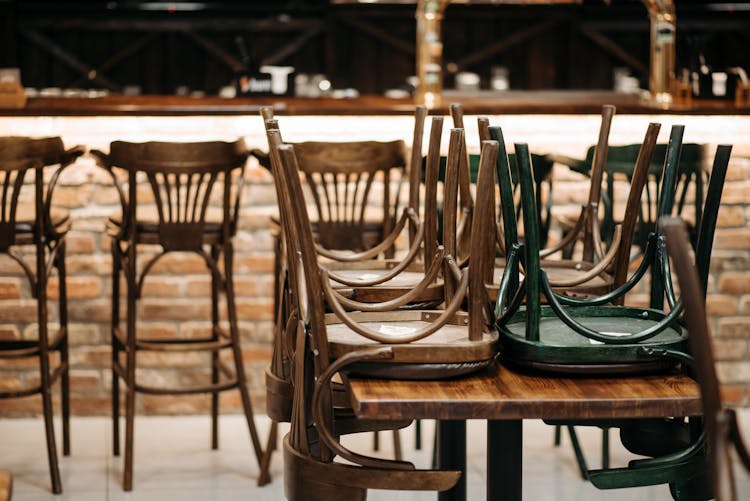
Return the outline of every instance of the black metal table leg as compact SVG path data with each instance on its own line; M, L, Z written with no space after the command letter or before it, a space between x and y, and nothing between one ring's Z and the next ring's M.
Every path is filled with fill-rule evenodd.
M522 497L522 420L487 420L487 501L521 501Z
M462 474L457 484L452 489L438 493L438 501L466 501L466 422L462 420L437 421L437 447L438 465L440 469L460 470Z

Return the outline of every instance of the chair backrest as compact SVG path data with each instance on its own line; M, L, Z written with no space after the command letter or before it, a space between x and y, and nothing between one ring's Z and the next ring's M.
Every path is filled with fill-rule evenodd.
M62 164L66 162L65 153L62 140L58 137L34 138L9 136L11 137L0 137L0 251L5 251L16 242L16 227L19 202L27 201L30 197L22 196L23 186L28 181L26 177L28 170L35 170L33 204L35 208L34 220L37 227L44 225L46 209L48 209L48 201L44 191L41 168L50 165Z
M222 207L220 235L225 243L235 233L242 190L242 173L248 155L243 140L232 142L215 142L182 143L160 142L132 143L121 141L111 142L108 160L110 166L125 169L128 173L128 196L121 191L128 215L123 215L127 229L135 242L139 242L137 219L139 215L137 182L141 174L148 180L157 214L159 231L159 242L167 251L196 250L200 248L215 184L221 178L222 189L217 202ZM233 186L233 172L239 169L237 185Z
M304 175L315 205L317 216L316 224L319 242L328 249L364 250L380 242L392 229L398 204L397 199L399 187L395 196L391 193L394 176L399 185L406 176L407 161L404 141L397 140L388 142L366 141L340 142L307 142L295 143L295 151L300 171ZM382 214L371 219L377 222L374 236L366 236L367 212L374 208ZM382 186L382 197L376 198L373 189ZM383 183L376 186L376 180Z

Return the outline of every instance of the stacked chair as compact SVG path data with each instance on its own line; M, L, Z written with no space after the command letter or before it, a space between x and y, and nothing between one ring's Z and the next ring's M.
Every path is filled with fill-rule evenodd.
M63 455L70 454L70 416L66 278L65 265L65 237L72 223L67 212L53 205L54 190L62 170L74 162L85 151L81 146L66 150L60 137L36 139L21 137L2 137L0 141L0 182L2 186L0 214L0 251L16 262L24 272L37 305L38 338L34 340L12 340L0 341L0 359L35 359L39 367L39 381L30 385L0 392L0 398L22 397L37 394L41 394L47 446L47 452L53 493L58 494L62 491L53 421L52 390L54 383L60 382L61 391ZM48 327L49 315L47 293L47 286L54 269L57 273L59 286L58 299L58 328L50 333ZM45 167L55 167L54 173L45 182ZM23 255L23 248L32 250L33 262ZM21 194L33 190L33 196L28 197Z
M526 145L517 143L516 148L523 209L524 241L520 242L512 228L515 217L509 192L510 176L500 129L492 128L491 135L501 141L497 172L508 257L498 296L495 312L500 333L501 361L536 371L571 374L628 374L668 370L686 359L687 333L679 323L682 306L675 298L662 234L658 231L651 236L640 266L627 280L621 280L615 270L615 288L599 297L575 298L554 292L541 259L536 224L537 219L531 163ZM588 477L595 486L606 489L668 483L675 499L694 499L708 492L703 478L704 444L702 435L691 433L691 424L681 419L668 420L636 420L624 422L584 423L620 428L623 444L634 453L654 458L635 462L624 468L610 468L588 472ZM722 146L717 151L698 244L698 257L706 264L704 257L710 250L721 188L731 148ZM663 214L671 213L683 127L675 126L672 131L663 180L659 211ZM651 268L651 308L621 307L623 297ZM635 171L633 185L644 182L656 138L656 125L652 125L647 133ZM476 198L484 197L494 206L494 181L492 173L480 173ZM491 255L496 245L488 240L483 246L471 249L481 255ZM629 197L641 199L639 190L633 189ZM495 221L484 224L487 232L496 226ZM523 281L518 282L519 270L523 270ZM632 227L621 232L632 235ZM630 237L621 241L629 247ZM665 299L669 309L663 311Z
M424 226L425 277L409 294L381 303L364 302L349 298L341 288L334 285L329 271L316 250L299 179L298 161L292 145L281 145L277 132L269 131L271 150L279 153L273 162L281 212L289 217L282 218L286 239L291 296L296 307L295 326L286 330L293 335L286 344L293 345L292 380L294 395L291 420L292 428L284 443L287 496L291 499L309 498L312 492L327 499L363 499L367 488L422 490L446 490L458 481L458 471L418 471L409 463L367 457L348 450L339 443L338 436L356 430L384 428L388 423L366 423L346 415L346 408L337 404L337 386L333 379L350 373L378 377L415 378L449 378L483 369L495 359L497 334L486 321L472 322L472 314L460 312L471 286L483 285L483 280L470 276L480 268L461 269L452 254L454 245L437 246L436 221ZM412 302L413 293L433 284L441 272L445 293L444 307L439 309L402 309ZM462 130L451 131L448 159L448 179L455 179L456 183L447 183L445 200L456 200L458 189L458 170L464 142ZM431 142L432 155L428 154L427 186L437 178L439 148ZM350 465L333 461L336 456L349 461ZM435 198L428 195L424 203L429 206ZM455 242L455 238L443 234L446 242ZM489 152L486 161L495 163ZM440 136L433 125L432 135Z

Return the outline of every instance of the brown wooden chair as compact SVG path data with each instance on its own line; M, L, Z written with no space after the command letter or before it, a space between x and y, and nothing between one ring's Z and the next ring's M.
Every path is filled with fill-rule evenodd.
M708 442L707 447L710 475L716 501L734 501L738 499L734 478L734 467L730 449L734 449L741 465L750 473L750 453L743 440L735 411L725 406L721 401L720 386L715 367L715 360L712 342L705 309L705 280L697 271L691 252L692 247L684 222L674 217L660 219L666 237L667 245L679 283L685 309L684 318L688 331L695 376L699 383L701 390L704 424Z
M167 143L163 142L133 143L116 141L110 144L110 153L94 152L99 164L111 173L122 203L122 213L110 219L107 230L112 239L113 276L112 307L112 387L114 454L119 455L120 378L125 382L125 457L123 489L132 490L133 444L136 392L158 395L211 394L212 448L218 448L218 412L220 391L239 389L256 458L260 464L263 452L253 419L252 407L247 387L238 330L233 281L233 238L237 229L243 175L247 154L244 142ZM144 282L155 263L170 252L185 252L198 254L204 260L211 278L211 329L205 336L193 339L153 339L139 335L137 314ZM163 387L152 381L143 381L137 371L137 355L143 352L171 353L179 355L189 352L209 352L211 373L208 381L192 385ZM153 199L153 207L140 198L138 180L144 178ZM123 319L120 312L120 277L125 279L126 313ZM220 322L220 295L225 296L226 322ZM222 352L231 354L232 364L226 363L221 356Z
M437 176L433 177L424 190L425 205L423 222L419 218L420 190L410 190L410 203L403 211L394 229L383 242L364 252L341 252L328 250L316 242L316 250L322 263L328 271L333 286L348 299L355 300L354 306L345 302L345 308L357 308L357 303L368 303L373 308L412 308L439 304L443 299L443 283L438 268L426 270L422 256L434 256L437 245L436 193L438 185ZM266 375L267 397L267 411L273 422L262 470L266 472L270 453L275 447L276 422L290 421L291 415L292 388L288 355L292 349L283 347L284 330L290 317L290 301L286 266L277 258L277 288L275 340L272 361ZM431 129L428 158L433 169L437 169L442 131L443 117L433 117ZM409 224L410 244L405 256L394 259L383 259L385 252ZM412 161L421 162L421 147L426 109L418 106L415 116L414 143ZM280 133L271 127L278 125L275 120L266 120L271 152L281 143ZM277 256L284 254L285 243L281 233L277 233ZM431 272L432 281L422 288L415 288L424 278L426 272ZM394 432L394 447L398 459L401 449L398 434ZM379 440L376 433L374 446L377 450Z
M65 237L71 224L68 212L52 206L54 190L61 172L85 151L81 146L66 151L60 137L37 139L18 137L1 137L0 142L0 182L2 189L0 196L0 251L19 264L29 282L31 293L37 302L37 314L38 338L34 340L14 339L0 342L0 359L20 359L37 358L40 374L39 381L21 387L0 392L0 398L22 397L37 394L41 394L52 488L53 493L62 493L53 423L52 386L60 380L61 392L63 455L70 454L69 422L70 410L68 364L67 304L65 262ZM49 318L47 292L48 281L53 269L57 271L59 292L58 328L51 333L48 329ZM23 247L33 249L35 261L29 263L20 251ZM45 184L44 169L48 166L59 166ZM34 196L26 197L22 194L34 190ZM55 353L59 356L59 363L53 363Z
M282 180L278 195L285 214L293 216L284 219L289 245L291 287L295 301L297 314L289 343L294 345L293 374L294 400L291 431L284 441L286 494L289 499L364 499L367 488L419 490L446 490L458 481L458 472L418 471L409 463L367 457L344 448L335 438L352 427L387 425L338 419L335 412L335 387L331 383L334 376L352 372L377 377L421 378L454 377L481 369L494 360L496 332L487 325L487 317L471 322L470 315L459 311L467 296L470 284L482 285L482 281L468 275L482 271L478 267L463 272L443 248L438 248L427 269L447 269L458 285L443 310L384 310L380 306L355 302L338 293L329 280L327 271L319 262L306 209L299 201L303 197L293 145L279 146L281 170L277 174ZM451 164L457 169L462 130L452 134ZM354 464L347 465L332 461L336 455ZM490 146L485 162L494 162ZM431 281L432 270L418 288ZM486 303L479 314L487 312Z

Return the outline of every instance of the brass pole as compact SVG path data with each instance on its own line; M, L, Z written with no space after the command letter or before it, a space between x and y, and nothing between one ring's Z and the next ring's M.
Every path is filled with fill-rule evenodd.
M649 88L652 99L665 107L672 102L671 85L675 77L675 58L676 20L675 9L673 0L642 0L648 9L651 26Z
M419 0L416 13L417 25L417 74L419 81L416 91L416 103L423 104L430 109L441 105L442 83L442 53L443 49L441 25L444 11L451 0Z

